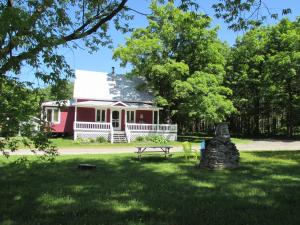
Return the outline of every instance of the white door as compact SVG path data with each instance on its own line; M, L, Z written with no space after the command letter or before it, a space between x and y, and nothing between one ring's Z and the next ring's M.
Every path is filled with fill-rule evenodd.
M117 110L113 110L112 113L112 125L115 131L116 130L121 130L121 112Z

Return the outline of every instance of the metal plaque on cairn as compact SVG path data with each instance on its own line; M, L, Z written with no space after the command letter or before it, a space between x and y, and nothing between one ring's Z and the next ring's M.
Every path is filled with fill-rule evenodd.
M216 125L215 132L215 136L210 140L201 156L200 163L200 167L204 168L213 169L221 169L225 168L232 169L239 167L239 152L234 143L232 143L230 139L230 135L228 127L228 123L220 123Z

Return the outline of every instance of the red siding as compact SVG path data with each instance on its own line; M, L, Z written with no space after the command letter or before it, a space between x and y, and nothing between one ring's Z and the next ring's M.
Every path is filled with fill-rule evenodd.
M121 130L124 131L125 129L125 110L122 110L121 113Z
M81 102L90 101L95 101L91 99L77 99L77 102Z
M61 108L60 111L60 123L58 124L52 124L51 128L52 128L54 133L67 133L72 134L73 132L74 113L74 107L69 107L65 108Z
M153 121L152 120L153 111L147 110L137 110L136 113L136 123L143 123L152 124ZM141 115L143 115L143 118L141 118Z
M77 110L77 121L88 122L95 122L95 109L93 108L88 108L78 107Z
M72 134L73 134L73 127L75 112L75 107L69 107L69 108L66 120L65 129L65 133Z
M74 107L68 107L66 108L62 108L60 111L60 123L58 124L53 124L52 126L53 132L58 133L66 133L73 134L73 125L74 121L75 109ZM90 122L95 122L95 109L93 108L86 108L78 107L77 110L77 121ZM147 110L136 110L136 123L143 123L152 124L153 116L153 111ZM125 130L125 110L121 110L121 130ZM106 109L106 122L110 122L110 109ZM141 118L141 115L143 115L143 118Z

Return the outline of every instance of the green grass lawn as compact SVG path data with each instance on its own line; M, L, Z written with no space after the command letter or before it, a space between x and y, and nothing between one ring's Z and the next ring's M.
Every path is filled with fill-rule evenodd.
M124 147L141 145L144 146L158 145L162 145L162 144L150 142L143 141L143 142L120 143L113 143L115 144L107 143L79 143L71 139L65 138L52 138L51 140L53 144L60 148L83 148L81 147L88 148L96 148L103 147L107 148ZM191 138L193 136L180 136L179 140L177 141L171 141L167 144L166 145L178 146L182 146L182 142L186 141L190 141L193 145L194 146L198 147L201 140L208 139L203 137ZM244 144L251 143L252 141L248 139L232 138L232 141L237 144Z
M58 147L61 148L83 148L81 147L88 148L95 148L102 147L109 148L124 147L142 145L163 145L147 141L140 142L122 143L116 143L112 144L107 142L108 143L96 143L98 142L90 143L89 142L83 143L79 143L71 139L65 138L52 138L51 141L54 144ZM181 142L171 141L166 145L177 145L175 146L181 145Z
M110 148L131 147L140 145L143 146L154 146L161 145L182 146L183 141L187 141L191 142L194 148L198 148L201 140L208 140L209 138L210 137L188 136L179 136L177 141L171 141L165 144L150 142L152 141L147 141L137 142L137 141L129 143L116 143L112 144L108 142L104 143L92 142L86 141L88 142L81 142L81 143L70 138L51 138L50 140L53 144L59 148ZM239 144L247 144L252 142L252 140L248 139L233 138L231 139L234 143ZM26 148L21 142L19 142L18 147L19 149ZM23 140L20 137L19 140Z
M28 163L16 163L17 157L0 158L0 224L19 224L26 225L47 224L123 224L159 224L188 225L192 224L239 225L254 224L265 225L299 224L300 218L300 150L291 152L259 152L241 153L241 168L237 170L211 171L200 169L195 166L195 161L185 161L181 155L174 155L169 161L158 157L145 159L141 161L134 160L132 155L127 154L113 155L102 155L60 156L52 163L43 162L36 157L30 157ZM97 169L93 171L79 171L76 166L80 163L92 163L97 165Z

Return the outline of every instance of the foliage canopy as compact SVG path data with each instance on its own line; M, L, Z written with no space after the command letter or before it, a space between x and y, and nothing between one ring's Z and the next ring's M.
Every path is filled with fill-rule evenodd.
M156 97L156 102L167 109L166 114L169 118L174 110L180 110L172 117L181 116L194 119L197 118L214 122L222 120L235 110L231 102L227 97L232 94L230 89L222 86L223 81L223 77L225 73L224 67L226 62L225 56L227 51L227 46L222 43L217 37L217 28L209 28L211 19L204 15L193 12L186 12L176 7L171 3L164 5L159 5L154 1L151 5L152 12L148 19L148 26L145 28L136 29L127 40L125 45L117 48L113 57L121 59L121 65L126 66L129 62L132 66L132 71L127 75L144 77L147 82L147 87L151 89Z

